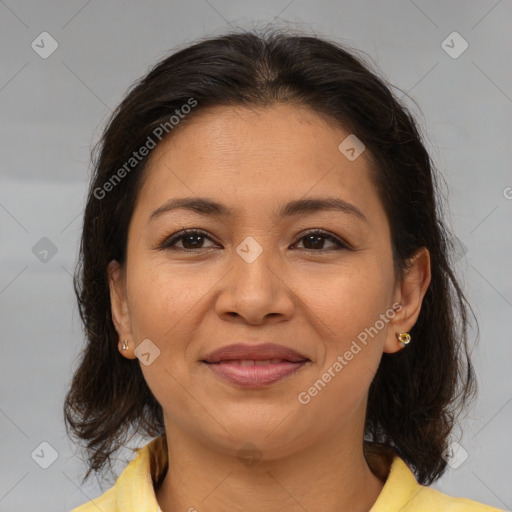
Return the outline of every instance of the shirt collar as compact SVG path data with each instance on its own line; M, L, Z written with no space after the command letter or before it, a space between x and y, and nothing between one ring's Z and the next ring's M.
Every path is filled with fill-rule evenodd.
M161 479L167 470L168 460L168 455L166 438L165 434L155 438L143 447L138 449L136 458L129 463L120 476L116 485L117 489L117 510L124 512L162 512L158 504L155 493L155 486Z
M165 433L137 450L137 457L129 463L120 476L116 484L117 510L124 512L162 512L156 498L155 487L165 475L168 467L168 450ZM417 482L414 475L410 469L400 457L384 449L371 449L367 460L374 473L386 482L370 512L388 512L388 503L401 503L408 504L422 488Z

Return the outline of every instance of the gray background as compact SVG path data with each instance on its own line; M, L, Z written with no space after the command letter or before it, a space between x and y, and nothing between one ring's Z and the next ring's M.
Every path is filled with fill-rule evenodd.
M479 399L463 419L459 443L469 456L458 468L450 468L434 487L449 494L463 496L505 509L512 509L510 424L512 419L511 353L512 282L510 269L512 193L511 157L512 83L510 68L512 5L510 1L345 1L258 1L202 0L163 2L109 2L87 1L49 2L7 0L0 3L0 46L2 65L0 70L1 148L0 223L0 320L2 356L0 360L0 511L66 511L100 494L114 482L91 482L80 488L80 478L86 470L66 436L62 416L62 404L83 340L71 283L89 169L89 153L109 112L118 104L129 85L172 49L205 35L221 34L229 28L257 26L270 21L307 30L345 42L368 53L389 81L410 95L420 106L407 99L428 135L428 143L434 159L447 181L452 226L461 242L457 264L481 327L481 340L473 355L480 386ZM56 51L44 60L30 45L45 30L59 43ZM470 46L457 59L447 54L441 43L456 30ZM40 468L31 455L40 463L51 462L51 450L39 443L48 442L59 456L47 469ZM450 38L446 42L457 54L462 48L463 40ZM131 454L124 451L117 466L120 471Z

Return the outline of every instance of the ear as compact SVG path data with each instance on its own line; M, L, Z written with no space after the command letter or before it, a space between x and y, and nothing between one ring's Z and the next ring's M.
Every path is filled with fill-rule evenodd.
M398 310L393 318L390 322L384 346L384 352L389 353L393 353L403 348L396 336L400 333L407 332L414 326L420 313L422 302L431 280L430 255L429 251L425 247L421 247L410 260L407 268L404 273L403 279L397 285L395 293L395 302L400 303L402 307Z
M118 348L121 354L130 360L136 357L134 353L135 346L131 325L127 302L125 277L123 268L117 261L113 260L109 264L107 270L109 283L111 307L112 318L114 325L119 337ZM122 343L127 339L129 348L126 350L122 350Z

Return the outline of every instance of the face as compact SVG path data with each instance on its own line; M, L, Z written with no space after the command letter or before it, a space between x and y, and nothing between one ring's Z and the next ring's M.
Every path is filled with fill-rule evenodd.
M124 357L137 358L149 387L163 409L167 430L185 433L202 443L231 454L250 442L270 460L343 434L361 435L368 390L383 353L401 349L395 333L410 329L416 318L429 278L426 254L400 284L394 277L389 223L370 177L370 163L366 152L351 161L337 148L349 133L304 107L281 105L256 109L219 107L200 113L153 150L129 227L126 260L123 267L114 262L109 266L113 317L120 340L129 339L129 350L119 350ZM212 352L233 344L243 344L248 352L224 352L223 362L214 362ZM338 208L312 208L312 200L336 200ZM187 198L196 200L196 206L172 208L172 201ZM257 348L268 342L282 347L257 353ZM198 198L217 203L220 207L199 207Z

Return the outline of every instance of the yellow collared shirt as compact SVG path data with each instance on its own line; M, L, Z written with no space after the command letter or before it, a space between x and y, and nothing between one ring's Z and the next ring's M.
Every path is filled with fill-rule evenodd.
M159 436L138 450L137 456L128 464L112 487L99 497L72 510L74 512L162 512L156 499L154 485L166 471L168 454L164 436ZM386 482L378 498L369 512L502 512L504 511L466 498L453 497L426 486L421 485L417 482L413 473L401 458L395 455L392 461Z

